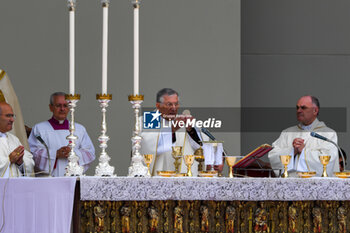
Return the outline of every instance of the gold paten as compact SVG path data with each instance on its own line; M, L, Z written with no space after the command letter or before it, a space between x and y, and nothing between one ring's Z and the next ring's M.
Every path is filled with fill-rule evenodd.
M312 172L298 172L299 177L304 178L310 178L316 175L316 172L314 171Z
M66 94L65 97L66 100L80 100L80 96L81 98L80 94L73 94L75 95L70 94Z
M175 177L186 177L187 175L187 173L179 173L175 174Z
M349 178L350 176L350 172L334 172L334 175L338 177L339 178Z
M96 94L96 99L99 100L112 100L112 94Z
M143 101L144 99L144 95L129 95L128 98L129 101Z
M198 173L198 176L201 177L216 177L218 176L218 172L216 171L202 171Z
M176 172L175 174L175 171L157 171L158 176L167 177L171 177L175 176Z

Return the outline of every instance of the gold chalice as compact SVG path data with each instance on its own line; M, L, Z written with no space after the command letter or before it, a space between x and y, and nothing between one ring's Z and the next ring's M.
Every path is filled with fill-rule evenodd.
M181 172L180 171L180 163L179 161L182 157L182 146L172 146L172 156L175 160L174 165L176 174L177 173Z
M196 149L194 153L195 157L195 160L199 163L198 166L198 170L199 172L203 171L203 163L205 159L204 157L203 148L201 147L197 149L197 151Z
M153 154L144 154L144 162L146 163L148 170L148 175L151 176L150 169L150 165L152 162L153 158Z
M323 155L319 156L320 161L323 166L323 172L321 177L328 177L327 170L326 172L326 167L328 164L330 160L331 156L327 155Z
M229 168L229 177L231 178L235 177L233 175L233 166L235 165L237 158L240 158L236 156L225 156L226 162Z
M284 174L283 172L282 177L287 178L289 176L288 173L288 169L287 167L290 162L292 156L290 155L280 155L280 159L284 167Z
M184 158L185 163L187 167L187 176L192 177L191 167L194 162L194 155L185 155Z

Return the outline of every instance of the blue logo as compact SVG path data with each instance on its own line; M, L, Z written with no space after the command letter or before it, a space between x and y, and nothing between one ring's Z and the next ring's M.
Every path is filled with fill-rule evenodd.
M158 109L156 112L144 112L143 117L143 128L146 129L160 129L161 127L161 117L160 119L161 113L160 114Z

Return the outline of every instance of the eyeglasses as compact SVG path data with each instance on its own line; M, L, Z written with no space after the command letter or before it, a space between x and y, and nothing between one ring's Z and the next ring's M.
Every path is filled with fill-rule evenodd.
M53 106L56 108L68 108L68 104L54 104Z
M297 104L296 109L296 110L303 109L301 110L306 110L311 108L313 107L309 107L302 105L304 106L298 106Z
M174 107L178 107L179 105L179 103L173 103L167 102L169 103L163 103L165 106L169 108Z
M16 115L14 114L0 114L6 117L7 118L11 118L16 119Z

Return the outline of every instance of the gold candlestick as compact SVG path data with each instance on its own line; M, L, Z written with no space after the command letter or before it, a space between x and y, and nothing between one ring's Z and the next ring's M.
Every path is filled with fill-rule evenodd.
M327 170L326 172L326 167L328 164L330 160L331 156L327 155L322 155L324 156L319 156L320 161L323 166L323 172L321 177L328 177Z
M194 155L185 155L184 158L185 163L187 167L187 175L188 177L192 177L191 167L194 161Z
M182 146L172 146L172 156L175 160L174 164L175 170L176 173L180 173L180 165L181 163L179 161L182 157L183 156L182 151Z
M144 162L146 163L148 170L148 176L150 177L152 176L150 170L150 165L152 162L153 158L153 154L145 154L143 155L144 157Z
M291 158L291 155L281 155L280 158L281 161L284 166L284 172L282 176L284 178L285 178L289 177L288 173L288 169L287 167L290 162Z
M226 162L229 167L229 177L231 178L235 177L233 175L233 166L234 166L236 162L238 157L236 156L225 156Z

